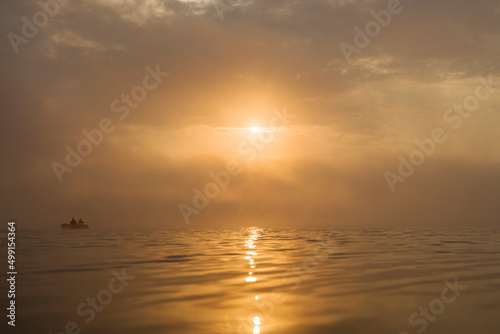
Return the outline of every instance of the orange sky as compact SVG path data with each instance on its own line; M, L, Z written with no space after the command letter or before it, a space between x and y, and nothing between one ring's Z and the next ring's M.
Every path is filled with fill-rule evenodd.
M389 1L306 0L302 1L238 1L220 17L209 1L151 0L147 1L89 0L64 4L32 38L14 48L8 37L2 41L0 141L2 188L0 198L2 220L15 218L30 227L52 227L79 216L95 227L208 227L214 226L367 227L389 226L400 227L498 226L499 213L495 199L500 188L499 155L500 88L498 66L500 11L497 1L428 1L403 2L401 12L393 15L390 23L348 62L339 46L342 42L354 45L355 27L363 27L374 18L370 12L387 9ZM242 169L207 207L192 216L187 226L178 205L193 205L194 189L201 189L212 180L209 174L225 170L229 161L237 161ZM431 138L434 129L442 129L447 137L404 182L389 186L385 172L397 174L401 155L405 160L419 147L415 142ZM6 36L10 31L22 37L23 16L30 20L41 8L35 3L23 0L0 5L1 25ZM110 121L100 144L74 168L66 164L67 145L74 150L85 137L82 131L96 129L104 118ZM285 111L295 117L288 119L266 144L250 142L271 130L272 119ZM489 95L465 118L455 110L478 90ZM143 87L148 96L127 108L122 95L138 95ZM58 177L54 161L72 169ZM493 84L485 85L479 80L491 76ZM154 78L153 71L169 74ZM257 125L261 132L250 131Z

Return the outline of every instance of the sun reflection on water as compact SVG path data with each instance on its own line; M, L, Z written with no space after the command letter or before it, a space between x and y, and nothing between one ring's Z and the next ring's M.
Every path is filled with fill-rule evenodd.
M249 231L250 232L248 237L246 238L245 243L245 247L247 247L250 249L254 249L256 248L255 241L257 241L260 236L260 229L256 228L250 228ZM255 261L254 256L255 258L258 254L258 253L254 251L246 251L245 261L246 260L248 260L250 265L250 269L255 269ZM253 276L253 271L250 271L248 277L246 277L246 282L256 282L257 278Z
M256 247L255 242L259 239L261 230L257 228L249 228L249 234L245 241L245 247L249 248L250 250L246 252L245 260L249 261L251 271L248 272L248 276L244 280L249 283L258 281L254 274L256 266L254 258L258 256L258 253L255 251ZM253 329L252 334L261 334L261 319L256 315L253 319ZM259 296L254 296L255 300L259 300Z

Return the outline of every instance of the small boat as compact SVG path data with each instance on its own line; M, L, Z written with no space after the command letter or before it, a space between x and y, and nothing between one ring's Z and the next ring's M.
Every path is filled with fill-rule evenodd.
M89 226L84 223L81 219L77 222L73 219L72 219L70 223L63 223L61 226L62 229L89 229Z

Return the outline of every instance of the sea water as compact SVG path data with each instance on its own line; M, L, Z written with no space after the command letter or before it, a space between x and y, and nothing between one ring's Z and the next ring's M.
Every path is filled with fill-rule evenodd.
M168 230L164 229L103 231L91 230L17 231L16 333L144 333L181 334L190 333L284 333L291 334L338 333L397 334L404 333L455 333L500 334L500 230L414 230L380 229L353 230L267 229L252 227L243 229ZM0 245L2 253L6 252L4 239ZM1 284L2 294L6 289L5 281ZM8 322L4 316L2 327Z

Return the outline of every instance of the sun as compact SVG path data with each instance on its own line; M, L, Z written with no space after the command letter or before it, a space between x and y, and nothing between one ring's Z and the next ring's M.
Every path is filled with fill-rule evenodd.
M254 133L256 133L260 132L260 127L256 126L252 126L254 127L251 127L251 131Z

